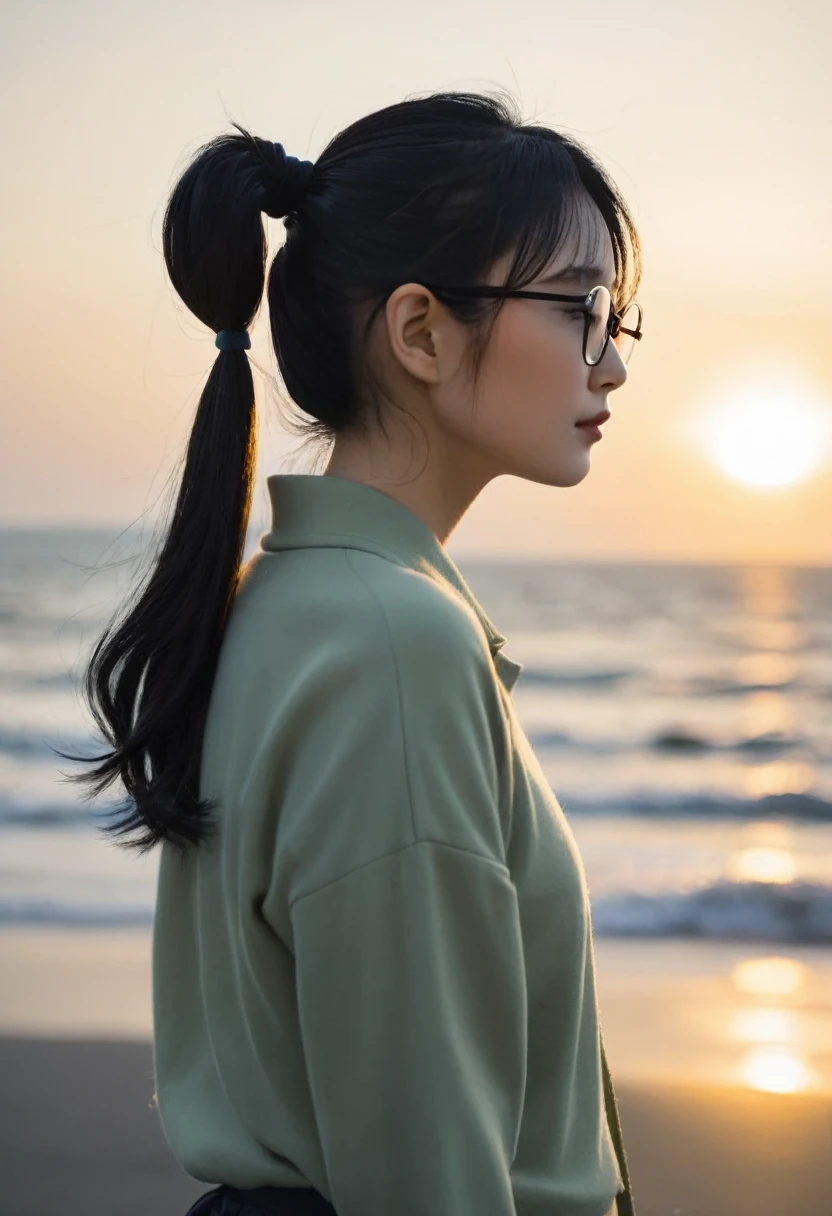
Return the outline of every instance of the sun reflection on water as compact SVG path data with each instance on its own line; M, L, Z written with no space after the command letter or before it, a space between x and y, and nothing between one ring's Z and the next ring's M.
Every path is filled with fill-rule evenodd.
M813 767L805 762L789 761L775 761L758 767L747 768L742 775L742 787L746 796L754 799L780 794L797 794L809 792L815 783L816 778Z
M783 849L767 846L747 848L736 854L731 860L728 866L729 877L740 882L763 882L779 884L787 884L795 880L796 870L795 860L791 853Z
M737 659L737 670L743 682L752 685L760 685L774 688L791 683L796 677L798 666L795 658L787 652L773 651L755 651Z
M818 1079L803 1057L798 1024L795 1014L787 1009L766 1005L741 1007L735 1011L728 1028L729 1037L738 1042L754 1044L737 1063L736 1076L740 1083L758 1090L775 1093L793 1093L813 1087ZM732 969L731 977L734 987L739 991L762 1000L791 997L804 986L808 974L805 965L789 957L771 956L743 960Z
M775 1093L792 1093L807 1089L812 1085L814 1078L807 1066L799 1057L783 1049L771 1048L763 1048L751 1052L743 1061L740 1070L740 1076L748 1085L755 1089Z
M787 957L772 956L746 959L739 963L732 969L731 976L733 984L739 991L758 996L783 996L793 994L804 984L806 976L806 967L798 961Z
M794 707L781 692L774 689L759 689L747 694L741 707L741 719L744 730L749 737L771 732L793 732L798 725L798 717Z
M740 1042L751 1042L769 1044L790 1044L796 1042L798 1035L797 1027L793 1014L788 1010L773 1008L742 1007L736 1010L729 1026L729 1035Z

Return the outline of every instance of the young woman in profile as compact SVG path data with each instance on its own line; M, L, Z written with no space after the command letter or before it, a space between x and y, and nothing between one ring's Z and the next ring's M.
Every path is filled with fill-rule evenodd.
M318 1213L364 1216L631 1216L632 1193L596 1003L592 923L584 871L572 832L515 714L510 693L521 669L443 546L484 485L504 474L559 488L577 485L589 472L591 447L640 331L640 242L628 208L598 162L578 142L545 126L524 125L505 98L444 92L390 106L357 121L333 138L313 165L238 127L201 147L174 187L164 219L164 257L173 286L191 311L216 334L217 356L200 398L176 507L150 577L125 614L95 645L84 690L112 750L80 777L98 792L120 777L130 798L103 829L139 852L161 845L153 941L154 1070L159 1114L171 1151L188 1175L214 1185L190 1209L201 1216ZM247 334L266 287L276 362L309 436L330 448L325 473L270 475L271 528L242 568L255 462L255 400ZM267 272L263 214L285 218L286 239Z

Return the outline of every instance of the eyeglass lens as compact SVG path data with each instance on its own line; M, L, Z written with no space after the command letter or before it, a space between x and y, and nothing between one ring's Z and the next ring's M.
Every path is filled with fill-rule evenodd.
M591 309L588 320L588 328L586 338L586 360L591 365L595 365L600 360L605 346L610 315L611 303L611 297L609 292L604 286L599 286L594 290Z
M586 342L586 360L591 365L596 365L604 351L609 327L612 302L610 293L603 285L595 289L589 320ZM639 326L640 310L636 302L631 302L622 315L614 342L622 361L626 364L631 356L636 340L631 334L622 331L626 330L637 331Z
M628 362L636 344L637 339L631 335L639 331L641 314L639 304L631 302L621 316L618 334L614 340L620 356L625 364ZM625 329L632 332L624 333Z

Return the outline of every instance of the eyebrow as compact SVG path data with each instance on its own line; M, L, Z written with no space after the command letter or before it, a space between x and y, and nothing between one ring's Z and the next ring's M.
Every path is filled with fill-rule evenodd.
M551 283L585 283L590 287L603 283L606 276L606 269L596 264L573 264L553 272L539 281L540 285Z

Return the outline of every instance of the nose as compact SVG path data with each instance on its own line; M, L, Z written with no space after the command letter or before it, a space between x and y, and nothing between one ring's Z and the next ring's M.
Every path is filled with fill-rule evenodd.
M628 369L622 358L614 341L610 338L602 357L597 364L590 368L590 384L595 389L605 389L611 391L622 386L627 381Z

